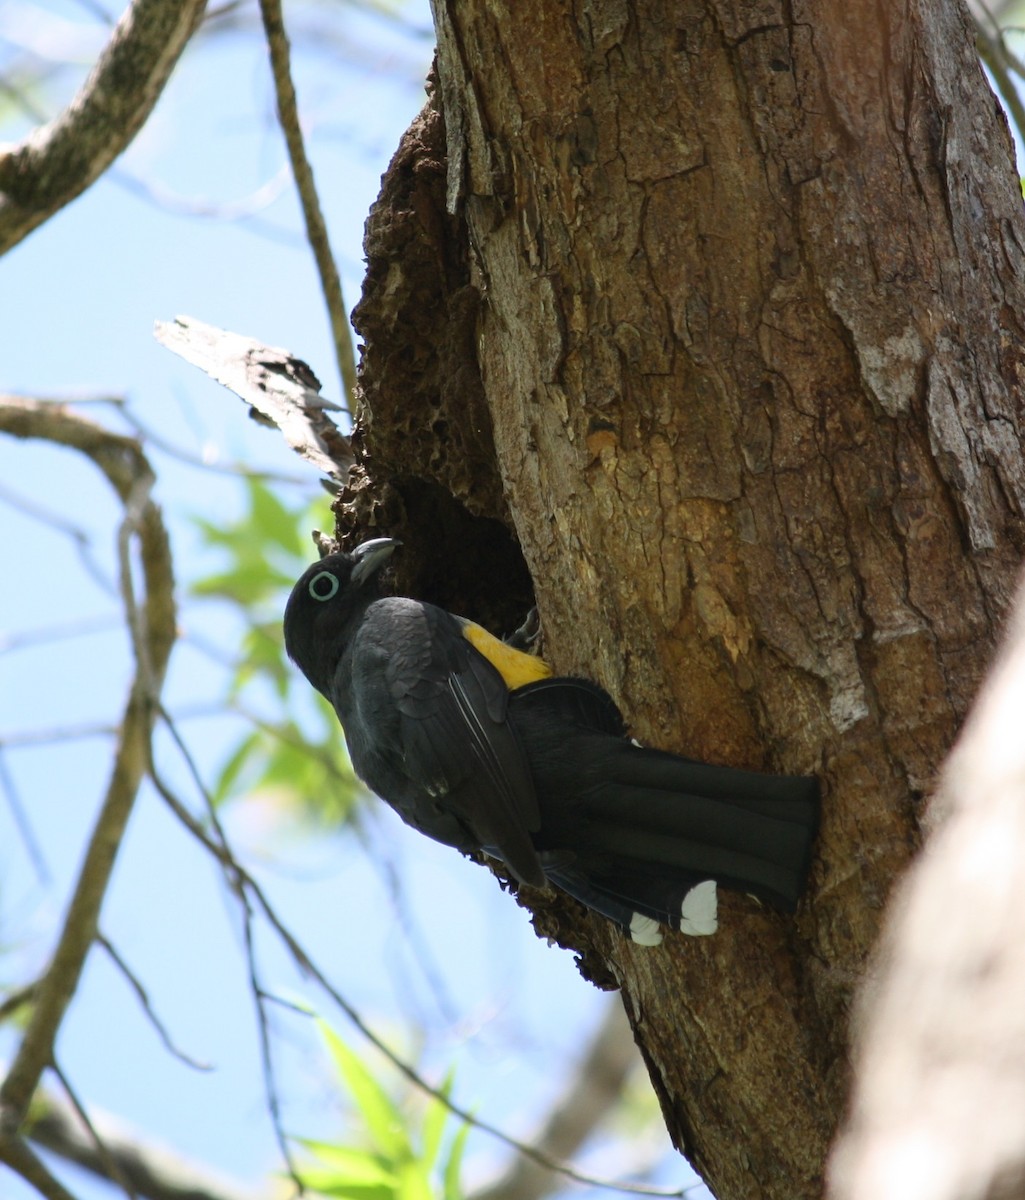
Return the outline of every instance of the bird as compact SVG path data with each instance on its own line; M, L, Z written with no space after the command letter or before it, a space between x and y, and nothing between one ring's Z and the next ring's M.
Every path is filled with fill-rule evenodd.
M501 640L474 622L426 602L384 593L380 574L401 542L377 536L346 552L328 553L304 572L291 591L283 616L286 652L312 686L331 703L342 726L354 772L412 828L471 857L482 853L503 863L518 883L542 889L552 884L615 924L639 946L659 945L663 926L694 936L710 936L718 927L718 886L745 893L783 912L793 912L805 888L819 816L819 784L814 776L770 775L700 762L636 743L611 695L588 679L558 675L520 639Z

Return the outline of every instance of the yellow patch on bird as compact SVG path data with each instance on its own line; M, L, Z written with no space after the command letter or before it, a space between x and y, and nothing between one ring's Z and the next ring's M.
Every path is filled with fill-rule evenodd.
M466 622L463 627L464 636L501 674L508 688L512 690L551 676L553 670L546 662L537 656L520 651L497 639L483 628L471 622Z

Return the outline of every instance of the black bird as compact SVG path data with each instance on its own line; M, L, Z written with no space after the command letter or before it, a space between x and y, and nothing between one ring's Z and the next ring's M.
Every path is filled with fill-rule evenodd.
M284 621L286 649L308 680L332 704L342 724L355 772L412 827L467 854L482 851L504 862L520 882L538 887L552 883L621 926L637 943L660 943L659 922L697 936L716 931L717 884L753 895L784 911L793 911L804 886L818 818L818 784L813 777L772 776L695 762L632 742L612 697L588 680L553 677L544 661L495 638L479 626L419 600L382 596L378 575L399 542L381 537L365 542L350 553L328 554L303 574L288 599Z

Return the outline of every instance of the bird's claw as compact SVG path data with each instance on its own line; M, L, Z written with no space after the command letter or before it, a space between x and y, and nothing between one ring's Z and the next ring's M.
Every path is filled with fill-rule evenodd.
M506 639L506 644L515 649L526 652L531 650L538 639L541 631L538 609L535 605L530 610L522 624L511 634Z

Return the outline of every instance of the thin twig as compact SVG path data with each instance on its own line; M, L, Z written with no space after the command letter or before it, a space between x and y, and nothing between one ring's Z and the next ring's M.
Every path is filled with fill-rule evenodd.
M85 722L78 725L73 725L10 731L0 734L0 746L7 748L17 748L39 746L98 737L110 738L117 735L120 726L109 722Z
M206 1072L212 1069L210 1064L202 1063L188 1055L175 1044L166 1027L155 1012L146 989L110 941L101 931L96 939L119 970L135 994L144 1012L168 1051L186 1065L198 1071Z
M285 138L302 206L308 239L315 259L330 320L340 374L350 413L353 409L356 384L356 371L352 340L339 274L331 251L329 237L317 194L312 168L306 154L290 66L290 49L284 25L280 0L261 0L260 7L269 48L279 119Z
M128 191L148 201L163 211L185 216L235 222L253 217L275 202L287 186L289 175L289 168L283 165L276 173L247 196L239 200L223 202L201 199L192 199L179 195L157 180L149 180L120 168L113 170L110 176L111 180Z
M259 977L253 927L253 913L242 888L240 894L243 910L244 943L250 990L255 1004L260 1047L261 1067L266 1100L276 1141L290 1177L295 1184L300 1196L305 1192L305 1186L294 1161L283 1124L282 1109L274 1065L269 1020L265 1005L267 997Z
M132 1200L137 1200L137 1194L121 1171L115 1156L111 1154L104 1140L97 1130L88 1112L74 1088L58 1063L54 1061L51 1068L59 1081L75 1113L91 1139L104 1169L105 1176L116 1186L120 1188Z
M56 513L0 484L0 499L23 514L48 526L72 541L87 573L102 590L112 595L116 593L116 586L93 556L92 539L88 532ZM19 402L21 398L10 396L0 396L0 407L9 402ZM32 404L38 401L27 401Z
M283 1126L281 1106L276 1082L268 1020L264 1005L266 994L259 979L252 925L253 914L247 890L248 878L232 852L209 791L187 746L168 713L161 709L161 717L184 759L195 784L204 798L209 819L217 838L216 843L203 831L203 844L216 848L216 857L225 870L230 888L237 895L242 909L245 952L251 992L256 1009L264 1087L273 1130L286 1167L300 1194L306 1189L294 1163ZM164 781L153 760L151 744L150 751L150 776L159 793L180 817L186 813L189 822L194 820Z
M439 966L407 900L406 893L394 862L388 854L372 854L367 832L357 823L353 823L357 839L368 852L368 857L375 867L388 896L392 911L403 934L401 945L412 947L413 956L427 984L439 1012L447 1024L454 1024L456 1017L456 1009ZM403 993L412 996L412 987L403 988ZM397 965L404 975L407 970L401 962Z
M88 636L95 633L119 630L123 627L123 619L115 614L111 614L60 622L19 632L0 633L0 655L58 641Z
M606 1180L590 1176L554 1159L533 1147L520 1141L457 1104L440 1089L431 1084L413 1067L393 1051L331 983L280 919L258 883L234 858L229 850L212 839L202 825L158 777L153 776L154 783L168 805L185 827L225 869L234 887L242 887L249 893L304 975L315 981L367 1041L377 1049L407 1081L423 1092L446 1106L456 1117L556 1174L583 1185L635 1195L674 1198L684 1197L693 1187L671 1190Z
M161 717L184 760L195 785L203 796L211 826L216 834L222 855L221 865L233 864L228 868L228 877L232 890L238 895L243 915L244 946L251 993L255 1004L265 1096L275 1136L289 1175L302 1195L306 1189L293 1159L283 1124L281 1103L276 1081L268 1019L265 1004L267 995L260 981L253 932L253 914L246 888L247 879L232 852L211 795L204 782L190 750L166 710L161 710ZM151 762L151 779L166 801L173 795Z
M115 1160L120 1177L129 1180L136 1193L151 1200L275 1200L275 1189L269 1185L261 1189L219 1175L206 1165L194 1163L148 1139L143 1132L94 1107L91 1112L91 1120L110 1157ZM56 1092L41 1089L28 1133L31 1142L105 1180L110 1180L111 1169L97 1151L95 1138L88 1133L72 1105Z
M210 461L173 443L156 433L135 414L128 406L124 405L121 410L123 416L135 433L147 443L180 462L206 472L212 472L233 477L287 485L291 487L300 486L308 490L309 478L277 471L251 468L239 462L222 462Z
M213 798L202 777L194 758L169 713L163 707L160 711L160 716L182 757L197 789L203 797L210 823L229 862L234 863L234 857L231 853L226 833L221 822ZM151 777L163 795L167 787L157 775L155 765L151 761ZM241 877L232 881L233 888L241 893Z
M66 392L50 394L35 393L33 399L37 402L56 405L91 406L108 406L116 411L139 439L148 447L156 448L176 460L204 471L239 477L308 488L309 479L275 470L255 469L240 462L214 462L163 437L137 415L125 397L116 393L70 389ZM72 536L89 537L74 526L62 527L60 517L56 518L42 510L38 510L40 516ZM9 502L35 515L32 507L34 502L11 497L8 493ZM6 491L0 486L0 498ZM114 589L108 584L108 590Z
M49 884L52 878L41 848L21 799L14 779L7 765L4 743L0 740L0 787L5 797L14 822L36 874L38 881L44 886Z

